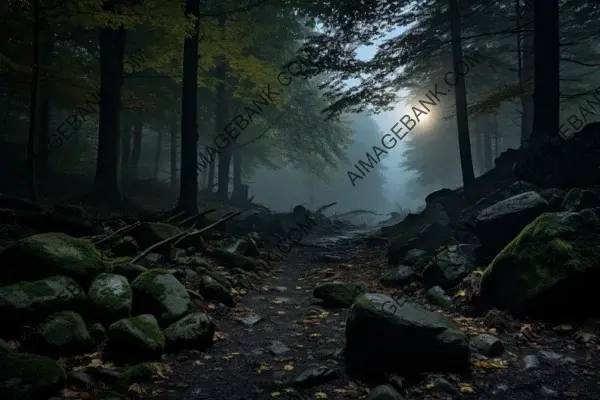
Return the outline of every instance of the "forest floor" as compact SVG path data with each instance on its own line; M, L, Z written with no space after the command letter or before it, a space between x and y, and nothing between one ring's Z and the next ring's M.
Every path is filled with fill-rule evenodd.
M348 310L322 308L311 293L317 284L335 281L365 283L371 291L398 295L378 284L380 279L388 270L384 246L374 247L359 239L337 239L329 237L314 242L328 247L327 254L342 256L344 262L326 263L316 260L323 250L309 247L297 247L270 271L262 274L254 284L254 288L243 295L235 308L223 314L216 307L212 315L217 325L216 342L207 352L188 351L167 355L164 361L164 379L144 386L145 397L153 399L203 399L222 400L299 399L360 399L368 396L368 387L352 379L344 370L345 321ZM414 382L404 382L404 395L409 399L507 399L522 400L546 398L573 399L600 399L600 347L590 328L569 324L555 326L511 320L498 330L484 326L482 319L443 312L461 324L467 334L491 332L502 340L505 350L500 357L489 359L473 351L471 357L473 367L471 376L446 375L427 375ZM440 308L427 304L421 287L409 294L411 300L431 310L442 312ZM320 374L324 365L330 369L328 374ZM402 383L392 378L396 387Z

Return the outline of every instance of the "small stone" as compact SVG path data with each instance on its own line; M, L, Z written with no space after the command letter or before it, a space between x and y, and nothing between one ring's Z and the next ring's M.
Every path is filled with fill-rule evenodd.
M273 341L269 347L268 348L271 353L276 356L280 356L285 354L289 352L290 350L284 343L277 341Z
M558 392L550 388L545 385L542 385L539 391L540 395L546 398L558 398L559 396Z
M504 347L501 341L496 337L490 334L479 334L471 339L471 344L484 355L488 357L497 357L501 355L504 351Z
M437 305L444 308L449 308L453 306L453 300L446 293L442 288L438 286L434 286L426 292L426 296L427 300L433 304Z
M539 367L539 362L538 358L534 355L528 355L523 358L523 361L524 369L528 370L533 369L535 369Z
M404 397L390 385L384 384L385 385L380 385L375 388L371 390L366 400L404 400Z
M262 318L261 316L257 314L248 314L248 315L237 317L236 320L242 324L247 327L251 327L263 319Z

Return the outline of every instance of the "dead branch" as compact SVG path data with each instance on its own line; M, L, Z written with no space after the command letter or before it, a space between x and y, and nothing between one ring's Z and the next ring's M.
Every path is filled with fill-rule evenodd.
M248 208L245 208L245 209L225 215L224 217L217 221L199 230L190 233L186 236L194 236L205 232L239 215L248 210Z
M165 223L170 223L172 221L177 219L185 214L185 211L182 211L170 217L163 222Z
M216 209L211 209L204 211L193 216L187 218L179 222L177 225L180 226L195 219L199 219L204 216L216 211Z
M94 245L97 246L110 240L116 236L120 234L130 230L140 225L142 221L138 221L134 223L121 228L117 230L108 236L96 242L93 242Z
M195 223L190 229L179 233L173 236L159 242L149 247L137 256L132 259L128 264L133 264L143 258L153 250L159 247L169 243L178 239L185 236L195 228Z
M334 218L339 218L345 216L353 215L358 214L370 214L378 216L385 216L390 214L379 214L369 210L357 209L359 210L355 210L340 214L336 214L331 217Z
M319 208L315 211L315 214L319 214L320 213L324 210L337 204L337 202L332 203L327 205L325 205Z

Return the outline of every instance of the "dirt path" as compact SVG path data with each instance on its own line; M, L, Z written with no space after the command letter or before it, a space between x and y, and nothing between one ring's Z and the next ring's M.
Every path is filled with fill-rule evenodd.
M329 399L344 399L359 398L352 395L356 386L346 387L350 381L343 371L343 360L342 351L344 344L346 310L326 310L315 304L312 292L315 285L334 273L325 263L312 261L323 250L307 247L299 247L290 252L287 259L279 263L263 281L243 296L235 310L224 315L217 312L213 314L219 332L224 332L224 338L215 342L213 348L204 353L190 351L167 357L166 361L172 370L172 377L154 393L154 399L211 399L215 400L294 399L315 399L325 393ZM333 382L305 388L298 387L292 392L292 379L311 366L328 366L332 371L329 377ZM327 254L343 253L345 247L338 245ZM260 316L261 320L249 326L254 316ZM238 319L247 319L244 324Z
M165 363L171 368L171 376L152 390L151 399L224 400L301 399L350 399L366 398L365 387L351 380L344 371L343 352L347 310L326 310L317 304L311 293L315 285L332 280L363 282L373 291L386 292L376 281L385 272L384 248L375 248L353 241L330 241L327 254L342 256L346 261L330 265L313 260L323 250L307 247L296 248L251 290L243 296L235 309L223 315L214 309L213 317L224 337L205 353L190 351L168 356ZM505 346L505 353L497 359L487 359L473 351L473 376L461 377L451 375L429 376L407 391L407 399L440 399L449 398L530 400L546 398L567 399L600 399L600 352L595 337L583 344L577 327L554 327L516 322L515 327L503 332L491 331L501 339ZM292 383L302 371L315 371L324 366L330 369L324 383L302 388ZM485 332L480 320L449 314L470 334ZM413 300L434 311L441 311L427 304L422 297L415 294ZM260 316L260 321L250 325L253 316ZM523 366L526 355L531 365ZM245 326L239 318L248 320Z

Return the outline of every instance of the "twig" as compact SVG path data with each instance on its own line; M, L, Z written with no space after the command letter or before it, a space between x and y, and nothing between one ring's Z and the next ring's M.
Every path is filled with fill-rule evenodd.
M191 230L185 235L179 238L172 246L174 246L186 237L189 237L203 233L239 215L248 209L244 209L239 211L228 214L221 219L199 230L191 232Z
M179 222L177 225L180 226L187 222L188 222L196 218L198 218L198 219L206 215L216 211L216 209L210 209L205 211L204 211L193 216L187 218Z
M332 203L327 205L325 205L319 208L315 211L315 214L318 214L325 209L333 206L337 204L337 202Z
M159 247L169 243L187 235L191 231L195 228L195 223L190 229L179 233L173 236L159 242L149 247L137 256L130 260L128 264L133 264L143 258L153 250Z
M97 246L103 243L108 241L117 235L130 230L140 225L142 221L138 221L132 224L131 224L119 229L108 236L96 242L92 243Z
M174 220L175 220L185 214L185 211L181 211L181 212L171 217L164 221L164 223L169 223Z

